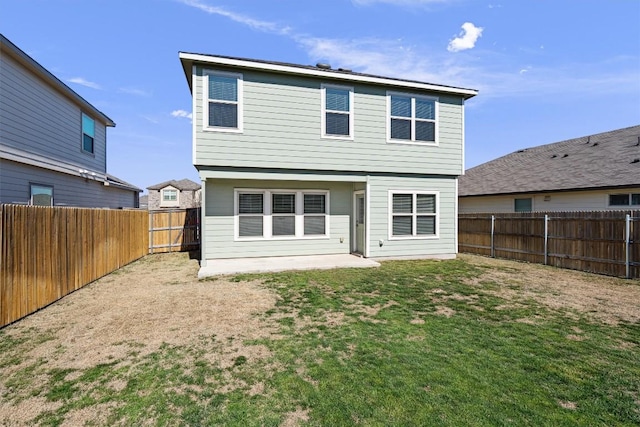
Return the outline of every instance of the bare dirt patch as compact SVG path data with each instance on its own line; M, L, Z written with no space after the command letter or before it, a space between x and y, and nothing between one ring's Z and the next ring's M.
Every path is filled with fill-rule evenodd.
M35 331L50 331L52 338L27 350L19 364L5 367L0 372L0 385L16 371L42 360L48 369L75 369L80 370L115 361L127 363L127 356L134 352L141 356L157 351L164 343L175 346L196 344L203 339L214 339L226 346L219 354L208 355L222 367L232 366L237 357L242 356L248 360L268 357L269 349L260 345L250 346L242 344L244 340L270 336L272 328L257 316L274 307L276 302L276 294L255 282L232 282L225 278L209 281L197 281L198 262L188 258L188 254L163 254L146 257L79 290L46 308L4 329L5 334L16 339L30 335ZM42 411L56 409L41 397L26 397L18 404L3 399L11 392L0 393L0 421L0 425L25 425ZM85 411L76 411L68 422L92 420L91 416ZM105 414L99 413L94 419L99 425ZM78 374L72 371L67 380ZM113 384L116 390L124 384Z
M636 280L628 280L533 264L488 258L474 255L460 254L459 258L486 269L481 276L468 281L470 285L486 282L495 282L500 284L499 288L488 292L517 304L524 299L530 298L555 310L566 309L581 313L598 321L613 325L623 322L635 323L640 322L640 282Z

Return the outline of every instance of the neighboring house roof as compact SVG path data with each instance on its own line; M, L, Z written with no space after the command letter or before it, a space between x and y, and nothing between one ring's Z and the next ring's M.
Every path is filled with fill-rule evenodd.
M5 37L4 35L0 34L0 48L1 54L7 54L26 68L42 79L48 84L73 102L78 105L84 110L91 113L93 117L110 127L115 127L114 121L97 109L42 66Z
M147 189L152 190L159 190L169 186L171 186L181 191L195 191L200 189L201 185L194 182L188 179L183 179L181 180L173 180L167 181L147 187Z
M148 194L139 197L139 205L142 209L142 207L147 207L148 205Z
M134 190L138 192L142 192L143 190L125 181L110 174L106 174L108 184L114 186L127 189Z
M546 145L523 149L467 170L459 179L459 196L473 196L594 189L599 188L640 187L640 125L607 132L563 141Z
M204 63L273 72L295 75L301 75L366 83L425 90L460 95L467 99L477 95L478 90L422 82L413 80L400 79L355 72L343 68L333 69L328 65L322 64L310 66L280 62L215 55L180 52L179 54L190 89L192 89L193 63Z

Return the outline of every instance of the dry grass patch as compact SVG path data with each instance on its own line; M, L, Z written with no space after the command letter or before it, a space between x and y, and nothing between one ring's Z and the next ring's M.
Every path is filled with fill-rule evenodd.
M638 281L615 278L539 265L461 254L460 259L483 268L484 273L465 282L472 286L476 286L482 283L493 282L506 285L487 292L511 302L503 307L511 308L521 300L532 299L554 310L573 310L590 317L599 322L615 325L621 322L636 323L640 322L640 287Z

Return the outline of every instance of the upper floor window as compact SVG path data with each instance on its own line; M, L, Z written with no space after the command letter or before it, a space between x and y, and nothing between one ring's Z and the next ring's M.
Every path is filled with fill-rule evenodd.
M326 85L322 85L322 133L323 137L333 137L351 139L353 138L353 89L349 87Z
M164 190L163 191L163 201L170 202L175 201L173 202L177 201L177 190L173 189L166 189Z
M53 187L45 185L37 184L30 184L30 204L36 206L53 206Z
M242 131L242 84L243 80L241 74L205 71L205 85L207 93L205 100L205 119L204 117L205 128L222 131L238 132Z
M640 206L640 193L627 193L625 194L613 194L609 195L609 206Z
M95 124L95 121L90 117L82 113L82 150L89 153L94 153Z
M390 239L405 238L417 238L438 237L438 220L437 193L418 191L420 192L390 192Z
M388 140L395 142L426 143L436 144L438 142L437 137L437 112L438 98L390 92L387 94L388 110Z
M166 188L161 190L161 200L160 207L172 207L179 206L179 193L177 189L173 188Z

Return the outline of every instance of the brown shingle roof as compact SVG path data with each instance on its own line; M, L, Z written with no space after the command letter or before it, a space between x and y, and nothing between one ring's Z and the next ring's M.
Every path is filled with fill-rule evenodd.
M152 190L159 190L168 186L171 186L179 190L184 191L193 191L197 190L201 188L200 184L198 184L188 179L183 179L181 180L173 180L167 181L147 187L147 189Z
M640 125L516 151L510 154L469 169L459 180L459 197L472 196L574 190L584 189L640 186Z

